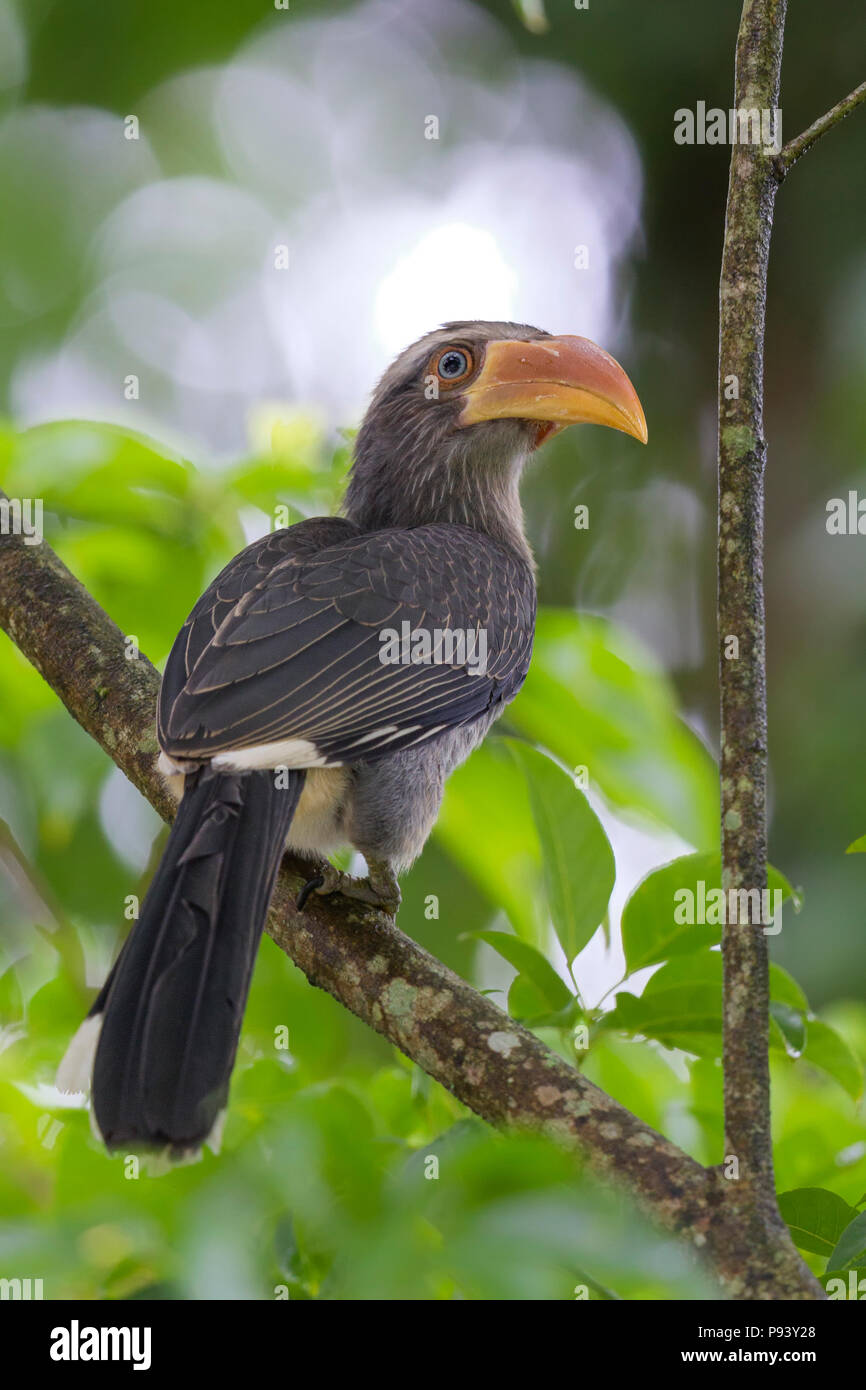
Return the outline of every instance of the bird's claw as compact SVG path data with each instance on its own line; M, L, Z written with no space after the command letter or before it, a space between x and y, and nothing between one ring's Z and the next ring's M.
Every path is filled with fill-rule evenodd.
M317 890L324 882L324 874L319 874L308 880L301 889L296 900L296 908L299 912L304 910L307 901L311 893Z
M401 892L394 872L386 862L368 861L368 878L360 878L344 873L329 865L304 885L297 899L297 909L302 911L310 895L327 896L338 893L347 898L370 904L392 915L396 914L401 901Z

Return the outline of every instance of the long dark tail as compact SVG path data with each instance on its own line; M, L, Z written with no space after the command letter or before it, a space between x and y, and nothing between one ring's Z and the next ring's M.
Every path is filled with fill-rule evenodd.
M254 963L288 830L304 785L305 772L283 772L278 787L274 771L214 772L208 767L187 778L185 791L163 856L134 927L84 1027L101 1025L93 1070L92 1099L95 1122L108 1148L170 1148L176 1153L197 1147L209 1136L226 1101Z

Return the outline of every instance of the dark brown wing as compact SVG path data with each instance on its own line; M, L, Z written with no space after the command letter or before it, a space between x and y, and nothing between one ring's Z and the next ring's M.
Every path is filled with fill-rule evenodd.
M443 524L357 535L348 523L331 520L304 522L247 549L215 582L191 615L167 667L160 710L160 739L169 756L200 758L294 739L311 745L310 761L361 761L433 737L443 730L477 719L512 698L526 677L534 628L535 594L530 568L517 555L470 528ZM394 651L387 634L428 633L430 660L395 664L381 659ZM462 644L457 634L475 634Z
M162 746L166 747L167 723L172 704L183 689L196 663L238 601L248 592L256 588L280 563L303 563L329 545L358 534L356 528L343 518L314 518L275 531L252 543L234 557L215 578L195 605L172 647L162 680L158 705L158 734Z

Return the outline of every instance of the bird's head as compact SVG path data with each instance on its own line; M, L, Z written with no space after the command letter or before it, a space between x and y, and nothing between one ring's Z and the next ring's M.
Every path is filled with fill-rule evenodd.
M643 410L630 380L616 361L587 338L554 336L530 326L505 322L452 322L420 339L394 360L378 384L359 432L346 504L347 515L362 526L415 525L441 520L456 521L497 532L490 518L507 510L513 525L521 469L529 454L554 433L574 423L597 423L618 429L646 443L647 429Z

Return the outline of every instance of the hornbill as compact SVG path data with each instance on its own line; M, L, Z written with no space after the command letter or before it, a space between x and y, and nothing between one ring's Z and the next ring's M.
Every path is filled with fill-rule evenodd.
M524 463L543 440L572 422L600 422L647 442L643 409L625 372L608 354L582 336L555 337L526 325L504 322L453 322L423 337L398 357L377 386L357 437L342 516L304 520L250 544L218 575L191 612L168 657L157 708L161 770L183 790L166 848L132 931L57 1074L61 1089L92 1089L93 1122L109 1149L159 1149L181 1158L211 1140L225 1106L255 956L284 847L318 861L342 846L362 853L370 877L359 881L328 867L311 878L301 896L339 892L395 910L400 898L395 875L416 860L433 826L449 773L466 758L522 686L530 662L536 606L533 559L523 529L518 486ZM385 660L384 634L410 634Z

